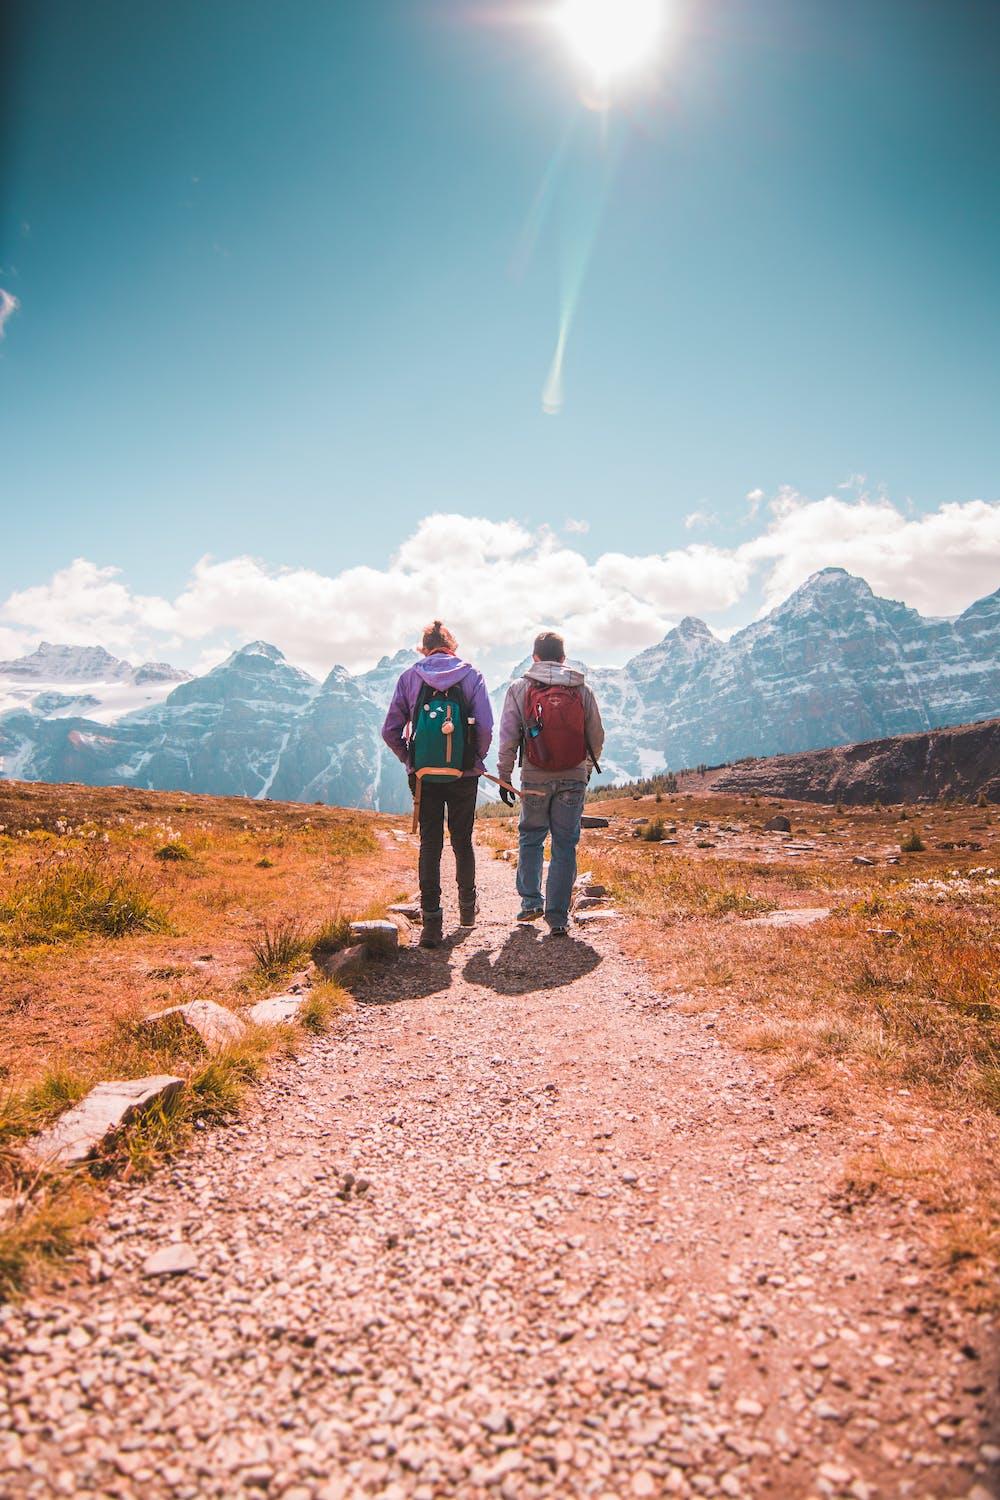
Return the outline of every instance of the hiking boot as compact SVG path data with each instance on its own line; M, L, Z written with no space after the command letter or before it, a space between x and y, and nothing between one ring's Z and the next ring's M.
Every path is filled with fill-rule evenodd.
M460 903L459 911L460 919L460 926L467 928L474 927L479 910L477 901L474 898L471 903Z
M517 915L517 923L528 923L533 922L542 917L543 913L541 908L521 910Z
M562 937L564 938L568 936L568 930L566 925L555 924L550 926L549 935L552 937Z
M426 948L435 948L441 944L443 939L443 913L440 909L435 912L422 912L422 927L420 939L420 946Z

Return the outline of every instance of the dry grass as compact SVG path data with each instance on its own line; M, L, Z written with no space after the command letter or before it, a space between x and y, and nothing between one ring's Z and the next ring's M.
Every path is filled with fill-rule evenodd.
M926 1206L941 1255L974 1301L988 1301L1000 1251L1000 841L989 812L967 806L919 808L920 837L899 857L900 810L853 810L848 814L810 805L786 805L797 836L805 832L815 847L790 860L779 835L765 835L762 824L776 808L733 798L667 798L664 813L678 828L676 848L647 844L624 825L589 843L585 862L637 917L631 940L667 989L689 993L685 1008L712 1008L727 1039L765 1059L788 1084L821 1088L840 1116L870 1130L889 1115L918 1138L915 1149L870 1151L850 1171L882 1191L905 1192ZM830 906L833 916L811 927L777 929L745 924L747 915L793 906ZM650 799L602 802L600 811L628 820L644 813ZM854 864L858 854L876 861L869 867Z
M186 1080L180 1095L124 1132L94 1172L145 1173L185 1140L197 1123L233 1113L274 1052L296 1048L308 1032L322 1031L352 1002L332 983L317 985L295 1027L251 1028L239 1043L209 1057L188 1028L160 1028L153 1037L139 1022L152 1011L204 997L238 1010L316 947L339 945L351 915L378 916L411 880L412 851L377 835L388 819L336 809L105 789L0 783L0 955L6 980L0 995L0 1298L10 1294L67 1254L100 1200L93 1188L56 1179L30 1179L18 1166L16 1143L50 1121L101 1079L170 1072Z
M415 878L413 849L377 835L394 820L341 809L106 788L0 782L0 1046L0 1093L23 1090L55 1068L86 1073L99 1058L118 1022L199 997L236 1007L258 998L265 983L251 946L292 913L312 941L348 913L353 917L377 913ZM189 858L156 857L167 848L182 848Z

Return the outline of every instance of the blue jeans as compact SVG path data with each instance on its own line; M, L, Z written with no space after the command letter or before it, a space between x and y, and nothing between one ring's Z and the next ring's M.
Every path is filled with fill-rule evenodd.
M585 782L554 779L545 786L533 787L522 798L519 828L519 855L516 886L524 911L537 911L543 908L541 886L543 867L543 850L546 837L551 832L552 854L546 887L544 911L549 926L566 926L577 866L576 858L586 787Z

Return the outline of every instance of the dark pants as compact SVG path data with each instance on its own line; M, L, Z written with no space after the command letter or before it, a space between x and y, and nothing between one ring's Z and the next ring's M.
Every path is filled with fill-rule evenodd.
M424 781L421 790L419 827L420 837L419 874L421 905L423 912L438 912L441 906L440 868L443 845L445 811L447 816L450 841L455 855L457 883L460 905L473 905L476 898L475 856L472 843L478 787L478 776L464 776L447 782L436 783Z

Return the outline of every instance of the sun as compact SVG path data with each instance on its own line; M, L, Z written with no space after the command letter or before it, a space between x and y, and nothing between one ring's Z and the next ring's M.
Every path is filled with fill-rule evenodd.
M605 84L613 79L634 71L655 58L663 27L663 0L561 0L554 15L555 24L580 62L597 82Z

